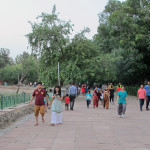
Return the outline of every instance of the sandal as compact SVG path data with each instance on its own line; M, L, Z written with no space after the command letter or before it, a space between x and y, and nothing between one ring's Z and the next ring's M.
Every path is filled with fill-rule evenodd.
M56 125L52 123L51 125L50 123L50 126L54 126Z
M38 123L37 123L33 126L38 126Z

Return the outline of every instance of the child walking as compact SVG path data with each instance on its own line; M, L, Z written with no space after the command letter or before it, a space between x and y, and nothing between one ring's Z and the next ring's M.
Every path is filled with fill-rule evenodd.
M88 90L88 93L87 91L86 96L87 108L89 108L89 104L90 104L92 97L92 93L91 95L90 90Z
M69 104L70 98L68 94L66 94L65 101L65 110L67 110L67 112L69 108Z

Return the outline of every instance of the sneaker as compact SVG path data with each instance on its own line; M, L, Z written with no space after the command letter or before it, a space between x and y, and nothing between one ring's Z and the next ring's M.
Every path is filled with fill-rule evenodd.
M149 109L150 108L146 108L147 112Z
M122 118L125 118L125 115L123 113Z
M120 118L123 116L119 115L117 116Z

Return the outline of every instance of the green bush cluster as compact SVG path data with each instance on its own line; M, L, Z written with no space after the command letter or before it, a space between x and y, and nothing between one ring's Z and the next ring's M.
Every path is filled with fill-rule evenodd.
M128 95L135 96L137 96L137 92L139 88L140 87L127 86L125 86L125 91L126 91ZM117 86L114 86L115 91L117 91Z
M137 94L137 90L138 92L139 87L133 87L129 86L131 87L127 86L126 85L125 89L128 94L129 95L136 96Z

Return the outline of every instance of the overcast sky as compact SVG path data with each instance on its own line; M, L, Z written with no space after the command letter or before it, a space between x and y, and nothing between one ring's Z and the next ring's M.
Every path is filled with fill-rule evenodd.
M23 51L31 52L30 48L27 49L28 45L27 37L23 36L31 32L31 27L28 21L34 22L36 21L36 17L42 13L43 12L50 13L54 5L56 4L56 8L58 13L60 13L59 18L63 20L67 21L71 20L71 23L74 24L74 34L81 31L84 27L89 27L91 30L89 37L91 37L97 32L98 22L98 13L102 12L103 11L106 4L107 4L108 0L0 0L0 48L8 48L10 51L10 57L15 58L18 54L22 54Z

